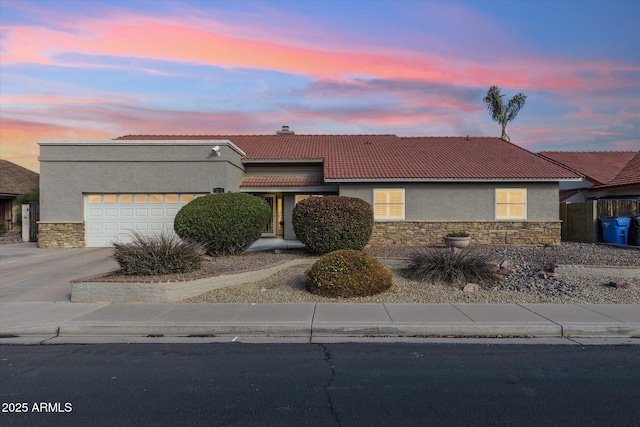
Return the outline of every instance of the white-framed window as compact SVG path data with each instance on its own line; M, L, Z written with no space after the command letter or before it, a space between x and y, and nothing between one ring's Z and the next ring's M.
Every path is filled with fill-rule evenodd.
M405 189L373 189L374 211L374 220L403 220L405 216Z
M527 190L522 188L514 188L504 189L495 189L495 219L527 219Z

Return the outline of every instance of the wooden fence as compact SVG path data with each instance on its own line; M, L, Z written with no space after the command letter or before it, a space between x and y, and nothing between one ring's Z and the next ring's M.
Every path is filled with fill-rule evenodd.
M600 225L599 218L614 217L634 217L640 215L640 199L601 199L579 203L570 203L564 202L560 204L560 218L562 222L561 237L563 241L592 242L602 241L602 231Z

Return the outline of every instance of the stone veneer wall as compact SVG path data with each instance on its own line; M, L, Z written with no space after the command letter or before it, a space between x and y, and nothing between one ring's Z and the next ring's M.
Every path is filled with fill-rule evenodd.
M438 245L443 244L443 237L451 232L467 231L471 237L471 244L490 245L515 245L536 246L557 245L561 244L561 221L455 221L439 222L403 221L401 222L375 222L372 237L369 243L372 247L401 245L406 246L415 246Z
M76 248L85 246L85 227L83 222L56 223L40 222L38 225L38 247L43 248Z

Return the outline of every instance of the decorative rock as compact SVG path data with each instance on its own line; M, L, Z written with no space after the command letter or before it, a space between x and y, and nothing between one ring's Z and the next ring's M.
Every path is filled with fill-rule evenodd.
M464 286L463 291L463 292L468 293L475 293L479 291L480 289L479 285L478 285L474 283L468 283Z
M619 280L621 281L612 281L608 283L608 286L610 286L617 289L629 289L630 287L629 283L625 281Z
M548 272L546 273L548 278L555 278L557 277L557 273L553 272Z
M283 254L284 252L284 250L278 249L274 250L274 253L277 254Z
M515 273L515 271L513 269L504 267L501 267L498 273L502 275L507 275L507 276L516 274Z
M499 266L502 270L502 268L509 269L513 270L513 263L509 260L507 259L503 261Z
M541 279L547 279L548 277L547 273L545 271L541 270L537 272L536 271L535 277Z

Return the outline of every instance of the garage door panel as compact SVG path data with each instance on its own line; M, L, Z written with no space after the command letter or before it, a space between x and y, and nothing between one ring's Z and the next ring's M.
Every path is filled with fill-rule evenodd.
M173 225L174 217L182 207L198 194L183 194L177 195L173 192L169 198L159 194L150 195L138 194L133 196L129 193L124 195L106 195L85 195L85 226L86 232L85 241L88 247L102 247L109 246L115 241L122 243L130 242L133 237L132 231L145 235L156 235L166 232L173 233ZM110 203L104 201L109 199ZM163 201L158 203L152 201Z

